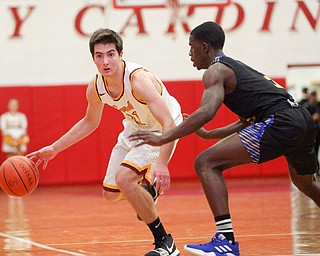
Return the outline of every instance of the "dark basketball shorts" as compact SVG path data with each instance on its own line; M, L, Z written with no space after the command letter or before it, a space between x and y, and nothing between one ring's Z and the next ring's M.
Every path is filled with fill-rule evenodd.
M241 140L249 154L253 162L257 164L271 160L281 156L285 156L289 164L296 169L297 173L301 175L312 174L317 171L317 161L314 148L314 144L316 129L313 121L307 109L299 107L292 107L280 111L270 116L259 123L255 123L245 128L238 132Z

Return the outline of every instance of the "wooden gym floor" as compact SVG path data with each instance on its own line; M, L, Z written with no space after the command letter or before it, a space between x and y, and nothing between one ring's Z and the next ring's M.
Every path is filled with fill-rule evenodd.
M0 255L11 256L28 256L75 255L142 256L153 247L153 240L146 226L137 220L136 215L125 200L115 205L102 200L100 184L80 186L39 187L29 196L22 198L16 198L8 197L0 190ZM320 255L320 210L307 198L294 189L287 178L275 179L263 179L255 180L227 180L230 194L229 198L236 237L240 243L241 256L261 255L265 256L310 255ZM214 223L199 182L195 180L186 182L174 181L169 192L161 196L157 207L167 231L172 234L182 255L187 255L182 246L187 243L207 242L215 231Z

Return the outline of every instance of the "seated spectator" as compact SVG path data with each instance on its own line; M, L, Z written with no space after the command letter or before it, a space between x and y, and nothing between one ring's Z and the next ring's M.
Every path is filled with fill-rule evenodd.
M0 126L2 134L2 150L5 154L7 159L8 158L14 155L24 155L27 150L27 143L29 142L29 138L27 134L27 128L28 124L26 114L19 112L19 101L13 98L9 100L8 105L8 111L1 115L0 120Z
M307 87L303 87L302 92L302 97L300 101L299 100L299 105L306 107L308 106L309 102L309 94L308 89Z

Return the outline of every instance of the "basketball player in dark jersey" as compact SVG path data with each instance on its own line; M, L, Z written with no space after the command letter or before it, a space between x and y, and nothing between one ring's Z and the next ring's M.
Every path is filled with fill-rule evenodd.
M175 140L195 132L204 139L221 139L220 141L197 156L195 160L195 168L203 187L208 202L215 218L217 232L210 243L185 245L185 250L195 255L208 255L225 256L240 255L238 244L235 240L228 204L228 193L222 172L228 168L248 163L254 163L259 164L284 155L288 163L289 172L292 182L296 187L320 206L320 184L313 179L313 175L317 170L317 163L314 148L315 127L311 117L307 110L299 106L285 90L271 79L241 62L226 56L223 52L225 37L223 29L214 22L205 22L192 30L189 39L191 61L197 69L206 69L203 76L204 91L199 109L186 118L184 122L161 136L146 132L138 132L131 136L132 140L143 140L140 144L161 145ZM210 131L206 131L201 127L214 118L218 110L223 103L241 118L237 121L224 127Z

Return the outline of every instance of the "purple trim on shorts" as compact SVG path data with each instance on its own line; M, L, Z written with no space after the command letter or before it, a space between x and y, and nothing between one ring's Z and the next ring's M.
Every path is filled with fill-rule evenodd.
M260 163L260 142L263 135L265 131L265 127L271 127L274 121L274 117L273 115L261 122L253 124L245 128L238 132L240 139L250 156L253 162L253 163L258 164Z

